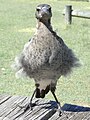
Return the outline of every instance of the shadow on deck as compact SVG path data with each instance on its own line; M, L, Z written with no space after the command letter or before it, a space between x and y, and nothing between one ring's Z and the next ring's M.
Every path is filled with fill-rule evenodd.
M60 118L59 115L58 111L54 108L57 108L57 103L54 101L50 101L42 99L34 99L33 102L36 102L37 100L37 105L33 107L33 110L28 109L25 113L24 111L25 110L17 106L17 104L21 104L22 106L28 104L29 102L30 97L20 96L14 96L4 95L0 95L0 120L90 120L90 107L85 107L76 105L68 104L67 103L62 106L62 110L63 110L65 114L63 114ZM66 116L67 114L68 118Z
M90 107L85 107L76 105L68 104L67 103L63 105L62 108L64 111L73 112L90 112Z

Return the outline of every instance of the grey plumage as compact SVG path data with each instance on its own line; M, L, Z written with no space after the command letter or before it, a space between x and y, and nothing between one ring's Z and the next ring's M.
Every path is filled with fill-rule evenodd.
M16 76L27 76L31 78L34 78L37 89L38 88L36 93L36 97L42 97L42 99L45 95L45 94L49 92L49 90L55 91L56 87L57 81L62 75L66 76L67 75L71 72L73 67L75 67L79 65L78 60L75 56L71 49L69 49L62 39L54 32L50 22L52 14L51 12L51 8L49 5L45 4L40 4L42 5L37 6L35 16L36 14L37 22L38 20L37 25L36 32L29 42L26 43L22 52L15 60L14 67L16 70Z

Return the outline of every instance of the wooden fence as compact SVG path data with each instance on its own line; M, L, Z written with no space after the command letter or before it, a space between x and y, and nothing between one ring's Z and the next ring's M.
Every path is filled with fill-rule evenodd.
M72 16L77 17L83 18L90 19L90 10L82 10L84 11L80 10L72 10L72 5L67 5L66 4L65 9L63 13L64 16L65 14L65 21L67 24L71 24L72 22Z

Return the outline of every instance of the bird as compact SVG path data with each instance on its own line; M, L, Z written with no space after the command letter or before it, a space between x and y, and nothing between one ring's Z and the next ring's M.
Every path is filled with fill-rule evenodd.
M33 105L32 101L34 96L37 98L44 98L46 94L50 91L54 97L61 111L61 108L60 103L57 98L55 94L55 92L57 84L58 79L62 76L66 76L71 73L73 68L79 66L79 60L74 53L65 43L63 39L59 36L57 34L53 29L51 22L52 13L51 6L47 4L40 4L36 6L35 16L37 20L36 31L31 39L25 44L23 49L21 53L15 58L14 62L13 67L16 71L16 77L26 77L33 78L35 82L35 89L31 97L29 105L26 107L33 107Z

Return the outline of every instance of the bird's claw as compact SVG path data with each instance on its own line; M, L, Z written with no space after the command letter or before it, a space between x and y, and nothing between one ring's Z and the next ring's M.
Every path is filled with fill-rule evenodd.
M28 109L33 110L33 107L36 106L36 103L30 103L24 106L18 105L18 108L19 106L22 110L24 107L24 111L25 113Z
M58 111L60 117L63 115L67 116L65 117L68 118L67 114L62 110L60 103L58 103L58 107L57 111Z
M59 110L59 116L61 117L63 114L61 110Z
M30 103L25 107L24 111L25 113L28 109L33 110L33 107L36 106L36 103Z
M64 115L68 120L68 116L63 110L59 109L58 111L59 113L59 117L63 116Z

